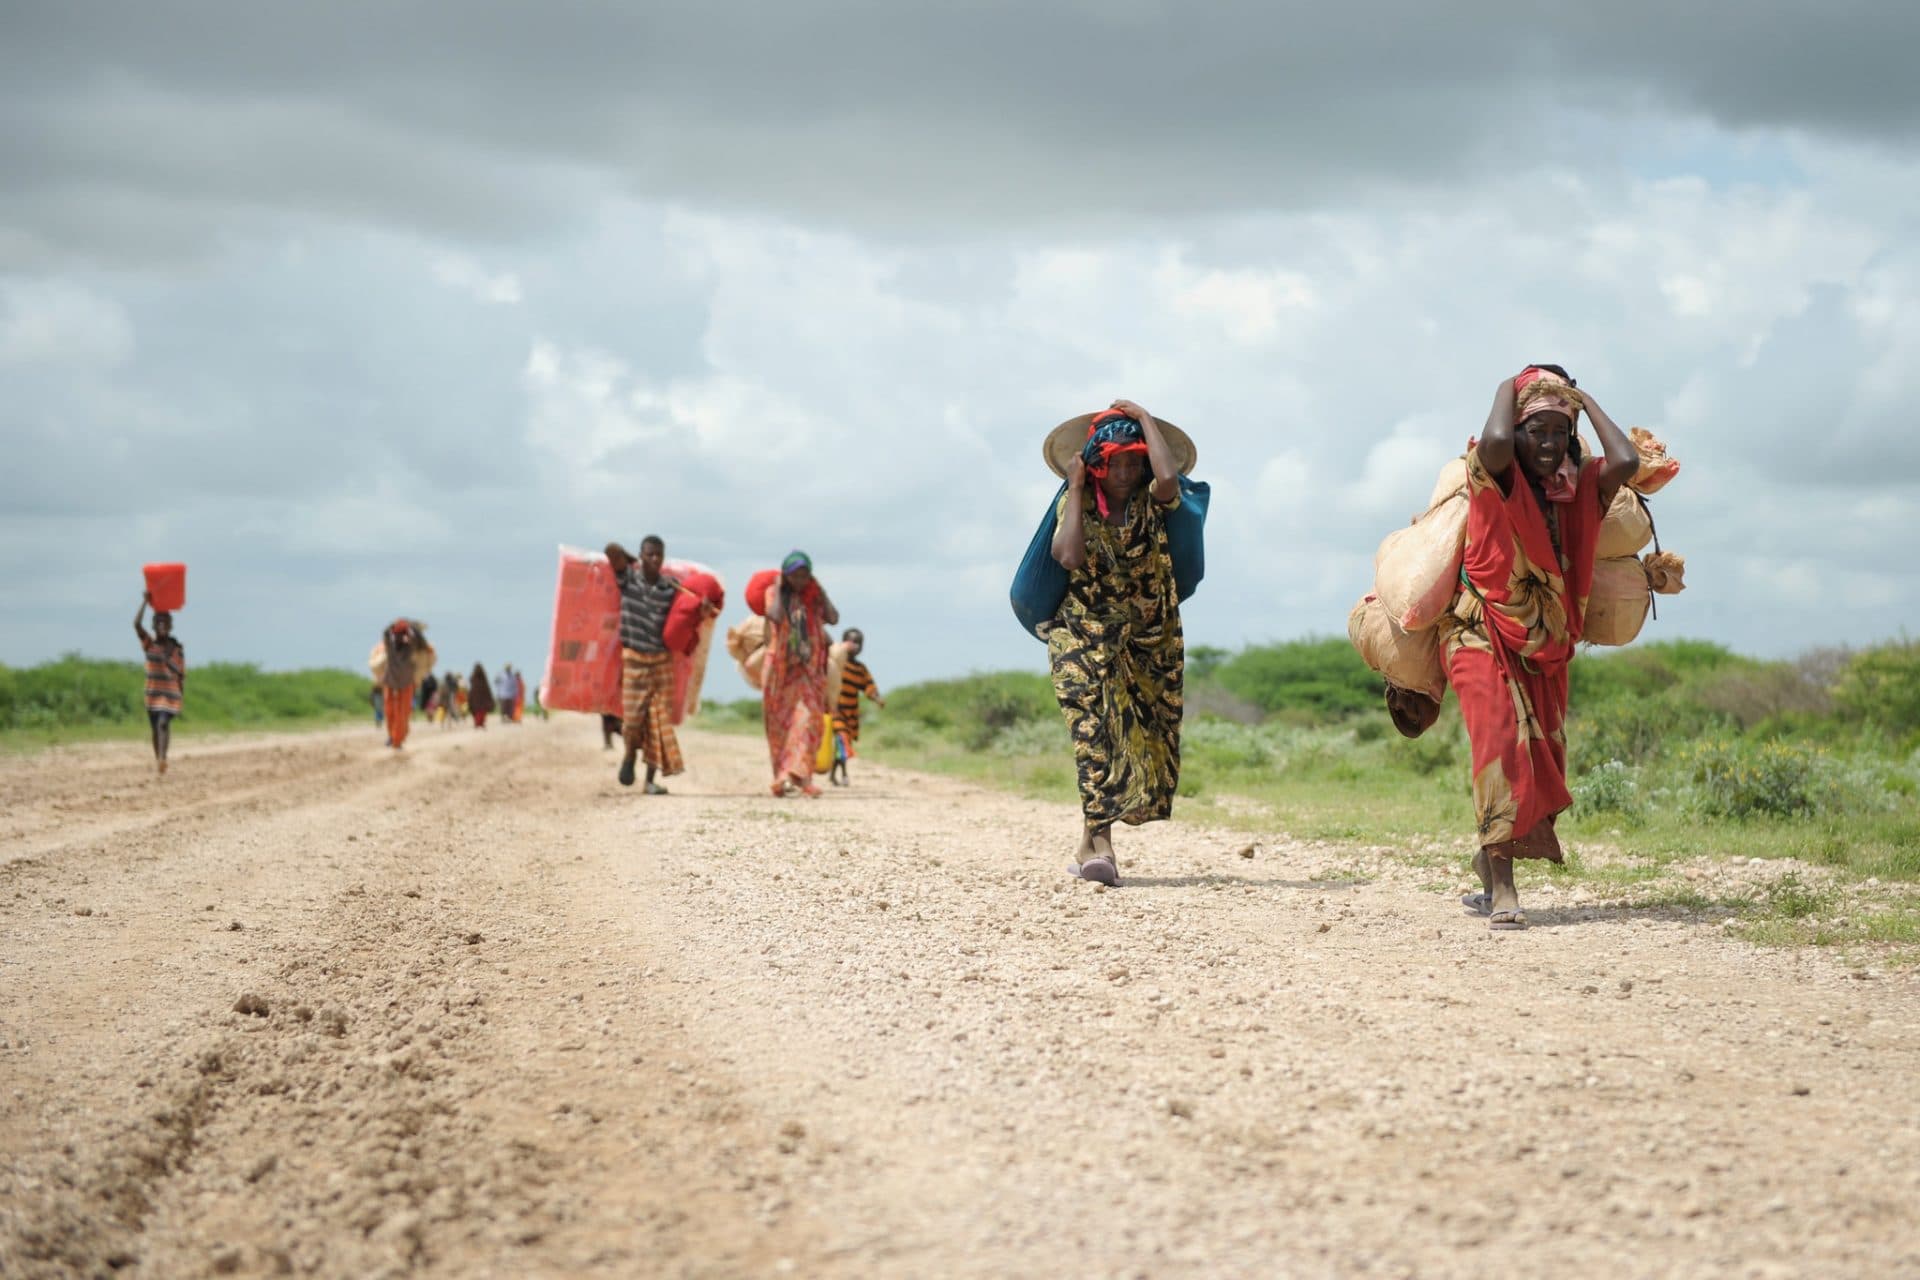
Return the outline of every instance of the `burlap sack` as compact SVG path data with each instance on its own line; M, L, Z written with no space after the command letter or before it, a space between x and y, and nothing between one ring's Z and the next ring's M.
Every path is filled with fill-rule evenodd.
M762 644L737 661L738 668L743 679L756 691L762 690L764 681L764 663L767 651L766 646Z
M725 638L726 652L737 662L743 662L755 650L763 647L766 641L767 623L765 617L754 613L729 629Z
M1658 594L1677 594L1684 589L1685 559L1678 554L1670 551L1658 551L1641 558L1646 569L1651 589Z
M417 684L424 681L425 677L433 672L436 662L436 655L431 645L423 644L416 647L413 656L413 682ZM369 656L368 665L375 683L384 684L387 670L387 653L384 638L375 642Z
M1410 633L1395 626L1377 595L1370 594L1355 604L1349 615L1349 638L1365 664L1392 685L1425 694L1439 701L1444 695L1447 685L1440 649L1438 629L1432 628Z
M1468 486L1466 458L1462 456L1449 461L1440 472L1427 507L1431 510L1453 494L1466 492Z
M1596 554L1600 558L1614 558L1638 555L1651 541L1653 536L1652 520L1641 495L1624 485L1617 493L1599 529Z
M1652 494L1658 491L1677 475L1680 469L1679 461L1670 457L1665 444L1645 428L1635 427L1630 430L1629 437L1639 456L1640 463L1635 476L1627 482L1629 487L1643 494Z
M1631 556L1596 559L1592 589L1586 606L1584 639L1593 645L1618 646L1628 644L1638 636L1647 618L1651 596L1648 575L1640 560Z
M1446 612L1457 591L1469 503L1465 482L1464 462L1455 459L1442 473L1441 484L1436 487L1437 501L1411 525L1386 536L1376 552L1375 592L1387 614L1403 631L1412 632L1428 628ZM1449 474L1458 469L1458 485L1447 488Z

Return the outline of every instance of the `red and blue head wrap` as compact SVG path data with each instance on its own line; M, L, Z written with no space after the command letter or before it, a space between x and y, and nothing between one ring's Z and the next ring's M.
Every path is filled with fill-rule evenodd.
M1109 410L1095 415L1089 425L1088 438L1080 453L1088 475L1098 480L1106 476L1114 456L1125 453L1148 454L1143 428L1137 420L1118 410ZM1104 491L1096 483L1095 490L1097 508L1104 518L1109 509Z

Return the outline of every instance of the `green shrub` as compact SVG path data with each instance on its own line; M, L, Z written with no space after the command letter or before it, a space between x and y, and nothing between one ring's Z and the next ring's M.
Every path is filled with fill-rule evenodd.
M1589 771L1574 783L1571 789L1576 803L1582 811L1590 813L1610 813L1636 817L1645 810L1645 802L1640 793L1636 772L1624 763L1613 759Z
M1752 745L1714 738L1689 744L1676 753L1683 774L1694 786L1698 809L1711 816L1741 818L1763 816L1782 817L1814 813L1822 782L1822 760L1817 750L1785 741Z
M251 664L215 663L189 667L184 693L182 724L188 727L230 728L370 714L370 678L335 668L268 673ZM99 726L145 727L144 668L139 662L98 660L71 655L30 668L0 668L0 730L54 731Z
M1258 728L1220 720L1201 720L1182 726L1182 757L1190 766L1196 764L1217 769L1264 769L1273 766L1273 754L1270 736Z
M1402 767L1425 777L1467 765L1470 759L1463 727L1457 716L1450 722L1442 721L1417 738L1409 739L1397 734L1387 740L1387 758Z
M986 750L1000 733L1022 723L1061 718L1049 676L1037 673L999 672L905 686L889 695L887 709L875 719L910 720L931 731L953 735L971 750Z
M1832 891L1807 884L1796 871L1788 871L1770 883L1765 889L1765 903L1771 913L1790 918L1801 919L1821 914L1835 901Z
M1920 732L1920 641L1906 640L1859 652L1842 669L1833 693L1836 701L1854 719L1904 735Z
M992 740L990 748L995 755L1016 757L1065 753L1071 756L1072 744L1063 718L1057 713L1051 717L1037 720L1023 720L998 731Z
M1325 638L1246 648L1213 669L1212 679L1229 692L1271 714L1285 710L1304 711L1326 717L1379 708L1381 701L1381 679L1367 668L1345 638Z
M1581 654L1570 666L1570 700L1575 709L1615 701L1643 700L1660 694L1694 678L1730 665L1753 664L1717 643L1693 640L1668 640L1602 652L1590 650Z
M1686 699L1747 729L1787 717L1824 715L1835 705L1829 689L1809 679L1793 663L1779 662L1736 667L1711 672L1692 682L1686 690Z

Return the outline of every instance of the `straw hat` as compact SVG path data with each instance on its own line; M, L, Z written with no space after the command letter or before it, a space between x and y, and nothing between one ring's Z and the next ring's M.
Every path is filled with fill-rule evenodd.
M1047 434L1043 446L1043 456L1049 468L1058 476L1065 477L1068 460L1082 452L1087 439L1089 428L1097 413L1088 413L1066 420ZM1174 457L1178 474L1189 475L1197 461L1197 450L1190 436L1172 423L1156 415L1155 420Z

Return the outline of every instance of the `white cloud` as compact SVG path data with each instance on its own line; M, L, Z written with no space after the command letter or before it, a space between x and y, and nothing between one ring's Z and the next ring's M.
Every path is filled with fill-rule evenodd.
M0 281L0 364L56 364L114 366L125 360L133 350L135 333L123 307L88 287L62 280Z
M443 253L434 260L432 268L435 279L442 284L466 293L478 302L491 305L521 303L524 299L518 276L510 272L490 273L473 260L462 255Z
M6 367L25 464L0 476L0 507L49 516L9 527L28 547L0 564L8 590L71 610L79 547L125 536L123 509L153 501L144 535L217 567L262 546L302 560L301 589L337 602L342 634L407 608L490 637L512 630L520 660L542 642L554 545L662 532L675 552L711 563L733 582L799 544L888 656L888 680L1040 660L1003 607L1006 582L1056 481L1039 464L1039 438L1057 420L1128 394L1190 429L1214 493L1206 588L1188 612L1196 644L1340 632L1381 536L1424 507L1436 472L1481 426L1495 381L1530 359L1564 359L1622 423L1658 427L1687 468L1657 505L1663 542L1690 558L1688 593L1662 605L1658 634L1703 634L1766 652L1920 627L1920 575L1903 552L1920 537L1919 446L1898 415L1920 395L1920 270L1889 192L1920 192L1913 166L1831 164L1832 180L1775 189L1604 174L1540 173L1538 205L1468 188L1417 212L1357 199L1301 213L1194 214L1143 230L1075 226L1039 235L876 240L854 231L695 207L604 203L591 210L592 235L513 249L514 276L489 272L501 248L302 230L300 255L269 250L168 279L59 282L69 301L40 309L21 350L96 353L98 369L43 358ZM325 661L370 641L264 632L237 618L236 652L311 644L298 660ZM8 659L41 635L0 619ZM489 289L518 303L472 307ZM263 568L256 595L285 586Z

